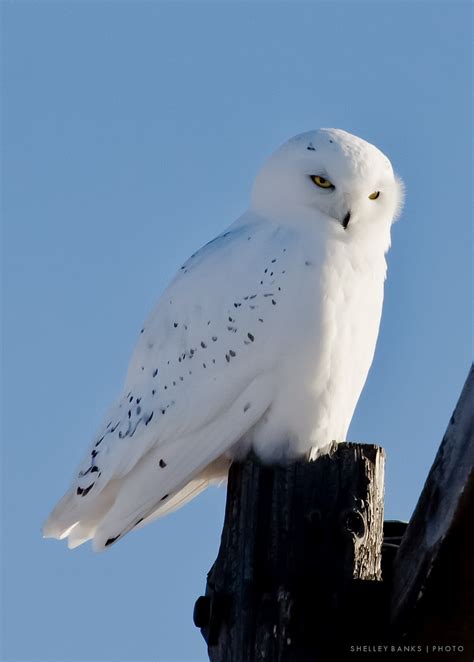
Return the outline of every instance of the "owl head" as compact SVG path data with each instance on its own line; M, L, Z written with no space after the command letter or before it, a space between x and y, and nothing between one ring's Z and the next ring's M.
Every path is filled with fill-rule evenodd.
M278 148L263 165L255 180L252 197L252 208L267 218L290 224L311 224L339 237L345 241L371 238L374 242L378 237L390 243L390 226L400 213L403 202L403 186L401 180L395 175L389 159L373 145L360 138L340 129L319 129L295 136Z

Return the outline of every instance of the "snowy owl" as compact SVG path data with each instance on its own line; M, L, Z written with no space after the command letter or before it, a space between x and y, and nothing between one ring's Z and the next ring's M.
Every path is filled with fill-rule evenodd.
M44 537L67 538L71 549L92 538L94 550L106 548L132 530L139 528L183 505L212 483L225 479L231 460L252 450L265 461L277 462L313 453L333 440L343 442L373 358L381 316L391 226L402 205L403 189L387 157L373 145L340 129L321 129L298 135L282 145L267 160L256 177L248 211L186 261L162 295L140 333L121 394L107 414L68 490L44 525Z

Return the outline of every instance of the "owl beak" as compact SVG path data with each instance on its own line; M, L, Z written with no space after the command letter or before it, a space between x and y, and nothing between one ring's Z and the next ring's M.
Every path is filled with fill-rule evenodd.
M350 219L351 215L351 211L349 210L346 214L342 222L342 225L344 229L347 229Z

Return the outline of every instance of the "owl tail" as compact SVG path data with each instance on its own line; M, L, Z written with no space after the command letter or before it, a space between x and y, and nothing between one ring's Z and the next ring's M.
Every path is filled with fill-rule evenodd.
M43 529L44 538L68 539L68 547L72 549L92 539L94 551L102 551L134 528L141 528L152 521L170 513L184 505L213 483L221 482L226 478L230 460L224 457L210 463L199 475L192 479L184 478L185 484L179 488L173 485L175 477L171 471L168 477L160 481L157 471L164 471L168 465L162 458L153 457L157 451L148 453L124 478L111 480L107 486L92 499L78 499L74 489L69 490L59 502L45 523ZM138 505L130 512L130 507L134 503Z

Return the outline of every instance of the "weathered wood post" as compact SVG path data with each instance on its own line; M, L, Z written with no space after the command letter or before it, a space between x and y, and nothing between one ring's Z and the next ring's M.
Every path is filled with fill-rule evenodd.
M206 595L197 600L194 618L208 644L209 657L212 662L253 662L259 660L275 662L301 662L334 659L359 640L367 643L383 636L383 626L387 622L381 577L381 552L383 531L384 450L377 446L345 443L332 445L314 461L298 461L287 466L264 466L254 456L241 463L234 463L230 469L225 520L218 557L208 575Z
M394 562L393 585L391 600L391 630L401 643L405 641L419 645L427 654L438 655L442 652L449 653L452 660L471 662L474 658L474 370L472 366L453 414Z
M225 520L218 557L208 576L206 594L195 603L195 621L206 639L211 662L315 662L336 659L359 659L358 653L376 653L376 659L412 659L410 651L436 656L447 655L454 662L470 662L474 657L474 372L472 367L408 527L403 522L386 522L383 547L383 484L384 452L380 447L354 444L331 445L314 461L302 460L284 467L264 466L254 456L230 469ZM381 559L384 575L381 582Z

